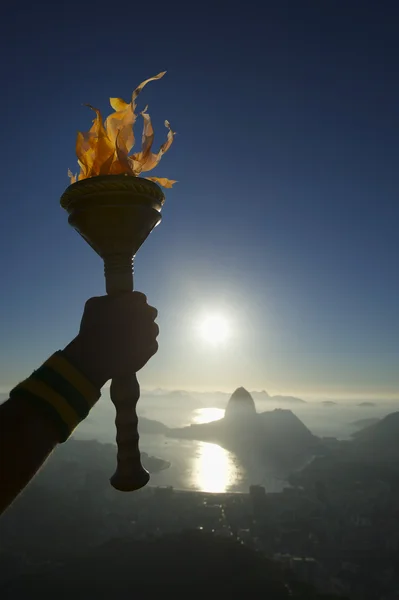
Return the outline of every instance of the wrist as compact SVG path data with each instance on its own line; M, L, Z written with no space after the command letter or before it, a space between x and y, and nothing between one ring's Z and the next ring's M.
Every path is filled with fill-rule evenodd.
M108 380L109 378L105 375L103 370L91 351L87 348L78 335L66 346L62 352L66 359L88 379L94 386L100 390Z

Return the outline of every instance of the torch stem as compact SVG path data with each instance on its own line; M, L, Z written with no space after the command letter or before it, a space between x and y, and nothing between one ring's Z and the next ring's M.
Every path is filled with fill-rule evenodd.
M117 470L110 480L113 487L121 491L131 491L139 489L147 484L149 480L149 475L142 465L139 447L138 420L136 406L140 396L140 389L136 374L132 373L113 380L111 384L111 399L116 409L116 438L118 450L117 455ZM124 254L113 254L104 258L104 270L107 294L113 294L124 293L133 291L133 263L134 257Z
M104 271L106 286L106 290L107 294L114 294L133 291L134 287L133 277L134 267L134 257L122 254L114 254L104 258Z

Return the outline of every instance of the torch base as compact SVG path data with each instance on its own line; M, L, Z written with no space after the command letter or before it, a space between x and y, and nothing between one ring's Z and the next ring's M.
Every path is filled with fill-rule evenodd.
M130 470L128 477L118 471L110 478L110 482L113 488L119 491L127 492L131 491L135 491L142 488L146 486L150 479L149 473L143 468L132 473Z

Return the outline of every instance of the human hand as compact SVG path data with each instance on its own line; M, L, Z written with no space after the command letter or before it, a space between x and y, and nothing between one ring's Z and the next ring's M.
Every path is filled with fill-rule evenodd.
M100 388L110 379L139 371L158 350L157 336L160 330L155 322L157 315L157 310L148 304L145 295L139 292L128 293L91 298L86 303L81 323L79 334L64 350L64 355L95 385Z

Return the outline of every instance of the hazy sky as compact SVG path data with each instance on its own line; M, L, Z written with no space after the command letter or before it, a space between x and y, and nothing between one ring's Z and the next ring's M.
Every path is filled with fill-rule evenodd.
M76 165L74 146L77 129L88 130L93 115L82 104L88 101L107 112L109 95L128 98L138 82L167 68L167 77L148 86L140 99L140 107L148 103L159 142L164 138L163 120L168 117L178 134L174 145L154 174L180 180L168 194L161 224L139 252L136 263L136 285L159 310L160 351L140 376L143 386L229 390L241 385L281 394L399 396L398 164L399 160L399 4L395 2L281 0L277 2L224 2L196 4L179 2L123 3L8 3L0 25L2 89L1 199L2 207L0 249L1 295L0 340L0 383L5 390L75 335L86 298L104 293L101 261L67 224L67 216L59 206L59 198L68 184L67 169ZM231 323L232 336L225 346L215 347L200 340L195 328L204 313L222 312Z

